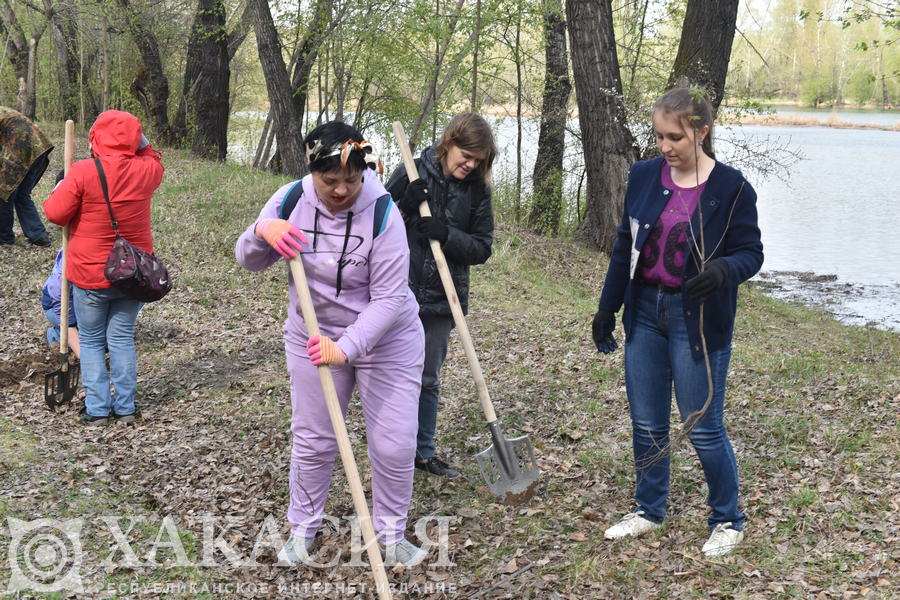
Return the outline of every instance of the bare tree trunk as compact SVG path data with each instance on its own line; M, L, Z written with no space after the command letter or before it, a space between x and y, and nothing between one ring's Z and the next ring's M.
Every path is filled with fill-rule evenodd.
M21 104L24 109L23 114L33 120L35 119L36 109L36 53L37 41L34 37L29 40L29 50L24 99L23 97Z
M226 14L223 0L199 0L189 39L182 97L174 124L177 138L191 138L192 154L209 159L224 160L227 152L227 129L229 114L229 91L230 69L228 38L225 30Z
M78 43L78 26L76 20L76 14L73 6L65 3L58 3L54 6L51 0L44 0L44 9L51 22L51 33L55 44L57 61L57 81L59 98L63 119L79 120L79 76L81 67L77 49Z
M301 119L294 106L291 82L282 56L280 43L267 0L253 0L256 16L255 25L259 56L266 82L270 107L273 117L282 171L290 176L301 177L305 170L305 154L302 147Z
M523 88L521 40L521 10L517 11L516 34L516 48L515 52L516 66L516 113L517 133L516 156L515 219L516 224L521 223L521 204L522 174L523 104Z
M270 111L266 118L262 132L257 147L252 165L255 168L260 168L263 163L263 150L266 146L266 142L269 137L269 133L272 122L272 115Z
M102 29L100 44L100 63L99 67L100 75L100 84L101 90L99 111L104 112L110 107L110 91L111 79L110 74L111 70L110 61L110 46L109 23L107 17L103 16Z
M482 25L482 5L481 0L476 0L476 18L473 55L472 78L471 105L470 112L477 112L477 98L478 78L480 32Z
M613 23L612 0L566 0L567 15L572 51L573 69L587 176L587 189L585 218L575 233L576 237L607 252L611 251L615 236L616 226L621 216L629 166L637 159L638 153L632 135L627 127Z
M649 2L649 0L644 0L641 10L641 21L639 27L638 39L634 53L633 61L630 70L630 77L628 90L632 97L637 97L634 87L635 79L642 49L646 27L645 27Z
M252 3L247 1L236 24L231 32L227 32L224 0L199 0L189 40L182 95L172 127L177 138L190 140L193 155L211 159L224 160L227 153L228 120L230 115L230 63L252 27L255 16Z
M345 86L347 75L340 47L334 47L340 45L340 31L337 36L331 40L331 46L330 51L333 58L330 62L333 68L336 106L335 116L335 120L341 121L345 120L344 114L345 106L347 99L347 89Z
M247 0L240 18L232 31L228 33L227 37L228 55L229 61L233 59L242 44L251 30L253 29L255 17L255 13L253 1Z
M172 144L177 141L173 135L168 116L168 108L169 90L168 81L164 73L157 39L155 35L142 21L141 17L132 9L130 0L116 0L122 9L132 37L142 58L143 67L131 83L131 90L149 116L154 134L165 144Z
M409 141L412 148L416 146L422 133L423 125L450 82L454 72L468 54L466 47L472 43L478 34L474 27L462 48L451 60L442 80L440 76L440 72L445 63L446 55L450 48L453 37L460 19L465 0L457 0L454 12L448 17L443 17L446 23L446 31L444 37L437 42L433 78L430 82L429 87L424 93L420 101L420 112L409 131Z
M714 108L716 112L724 96L725 84L738 11L738 0L688 0L678 52L666 88L681 87L700 87L708 92Z
M568 99L571 91L571 83L569 79L566 40L566 27L561 0L544 0L545 57L546 61L541 121L537 156L533 173L533 199L528 226L538 233L554 235L558 234L563 201L563 160L565 153L565 136Z
M0 36L6 40L4 51L13 68L17 85L17 109L31 119L35 120L36 102L35 97L34 70L36 46L46 27L48 21L42 21L36 28L30 39L26 35L18 20L9 0L0 0Z
M336 25L337 21L332 18L332 10L333 0L317 0L314 9L313 19L305 37L296 47L287 70L291 73L292 98L294 109L301 124L301 132L305 131L302 125L309 91L312 68L318 56L320 49L324 46L327 35ZM328 108L331 96L328 92L328 66L329 58L328 47L325 45L325 59L318 62L319 92L319 113L317 122L322 123L324 114L326 120L331 120L328 116ZM282 159L277 149L270 163L277 167ZM273 133L266 144L264 159L268 160L269 151L271 147ZM307 171L305 153L301 166L303 176ZM324 68L325 74L324 86L321 75ZM324 103L322 93L324 89L325 93ZM340 104L337 112L341 115Z
M332 18L332 0L318 0L316 3L312 22L306 36L298 47L294 54L293 61L294 67L291 78L295 111L302 117L307 101L312 68L318 56L318 52L329 32L334 27L335 22Z

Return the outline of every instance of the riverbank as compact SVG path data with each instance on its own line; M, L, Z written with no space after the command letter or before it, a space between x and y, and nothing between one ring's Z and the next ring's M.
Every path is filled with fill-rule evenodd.
M731 108L727 107L720 111L716 121L720 124L737 124L775 126L816 127L825 127L845 129L870 129L890 131L900 131L900 110L884 111L876 111L868 107L842 106L829 109L813 109L797 103L772 105L767 107L771 112L763 114L752 114L740 109L735 109L739 114L738 118L730 115ZM499 118L516 118L516 109L515 105L498 104L485 107L483 113ZM864 122L867 111L874 115L897 114L896 123L888 124L876 122ZM529 119L540 119L540 114L533 108L525 108L522 117ZM854 113L854 118L848 119L843 113L857 109L863 112ZM578 119L577 106L571 108L569 118ZM788 114L778 114L781 110Z
M794 271L762 271L754 280L756 286L771 297L816 309L848 325L869 326L900 333L900 282L878 285L841 281L836 275L821 275L810 272Z
M650 597L891 597L898 584L895 551L900 523L896 411L900 395L900 334L841 324L816 311L771 299L755 283L742 287L731 369L727 419L741 470L747 537L739 551L721 560L707 560L699 551L707 536L704 479L692 450L683 446L674 452L670 517L665 527L644 539L606 542L601 531L631 506L630 427L620 351L600 356L590 343L590 324L606 265L604 257L573 242L540 238L500 223L491 261L473 270L470 327L497 411L509 436L526 434L533 440L542 472L539 494L526 506L504 507L485 489L472 455L491 444L461 346L454 334L444 374L438 436L444 455L464 473L461 481L446 482L417 475L410 521L448 517L445 547L453 566L440 566L436 548L423 566L388 573L392 583L420 586L417 598L544 598L591 599ZM81 520L78 571L86 598L135 597L115 590L138 588L141 599L172 597L165 585L240 591L243 598L362 598L371 578L366 567L348 566L352 506L339 465L326 510L341 526L326 529L315 558L324 564L337 555L339 567L286 569L273 566L274 548L255 545L264 526L283 538L289 451L289 390L280 335L286 302L286 269L277 267L258 274L240 270L233 258L233 242L285 178L237 166L196 160L179 150L164 150L166 176L152 207L157 251L173 271L176 288L163 301L145 306L138 320L139 396L144 418L134 427L83 428L75 422L76 406L51 413L43 407L43 374L54 362L41 342L40 290L56 251L19 244L0 247L0 309L6 317L0 337L0 522L43 518ZM354 400L347 420L361 472L368 473L360 409ZM103 518L116 515L138 562L128 565ZM235 566L217 549L227 546L246 559L258 550L256 567ZM165 522L175 527L185 560L172 551ZM13 577L9 563L1 561L0 587ZM53 181L45 177L34 197L45 198ZM189 594L194 599L237 595L213 592ZM198 567L208 545L212 566ZM437 521L431 520L428 532L437 540ZM26 539L18 538L10 548L24 550ZM0 545L13 543L4 527Z
M823 113L822 118L817 117L773 114L765 115L744 115L736 119L721 118L723 124L734 123L750 125L779 126L815 127L826 127L842 129L868 129L890 131L900 131L900 122L893 125L885 125L874 123L860 123L841 120L839 113Z

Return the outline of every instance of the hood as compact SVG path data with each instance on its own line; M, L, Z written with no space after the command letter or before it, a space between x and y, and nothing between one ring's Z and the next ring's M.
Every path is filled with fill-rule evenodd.
M427 173L439 181L444 179L442 167L438 159L436 151L436 145L424 149L420 157L420 162L424 167Z
M116 157L131 157L136 153L142 134L142 127L138 118L129 113L116 110L109 110L100 114L91 128L89 137L91 149L96 157L108 159Z

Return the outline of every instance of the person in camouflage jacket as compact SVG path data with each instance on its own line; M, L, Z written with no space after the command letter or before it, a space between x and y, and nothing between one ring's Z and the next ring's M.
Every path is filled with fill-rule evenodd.
M459 472L435 455L435 434L440 386L440 371L446 356L450 332L454 325L452 314L429 244L430 239L440 241L463 312L468 313L469 266L485 263L490 256L493 237L493 222L490 173L496 150L490 125L480 116L472 113L463 113L451 120L437 144L425 150L416 162L420 178L411 184L402 165L393 173L386 186L404 215L410 252L409 284L419 304L419 315L425 331L425 361L419 402L416 468L437 475L452 478L459 477ZM418 208L422 201L427 201L433 217L419 217Z
M8 107L0 106L0 244L12 244L16 241L13 230L14 220L14 212L18 214L19 221L24 234L32 244L40 246L50 246L51 242L33 202L31 192L42 176L49 162L48 156L53 147L48 139L25 115Z

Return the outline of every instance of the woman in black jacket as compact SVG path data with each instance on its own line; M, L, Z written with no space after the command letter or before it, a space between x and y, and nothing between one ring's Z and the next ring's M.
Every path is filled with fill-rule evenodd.
M446 258L463 311L468 312L469 265L483 264L490 257L493 233L490 175L496 151L491 127L480 115L465 113L453 118L444 131L439 142L424 151L416 162L420 178L411 184L402 165L393 173L386 186L404 215L410 252L409 284L419 304L419 313L425 332L425 362L419 401L416 468L439 476L454 478L460 473L435 455L435 434L440 384L440 370L446 356L450 331L454 324L448 301L429 244L430 238L439 241ZM427 200L433 217L419 217L418 206Z

